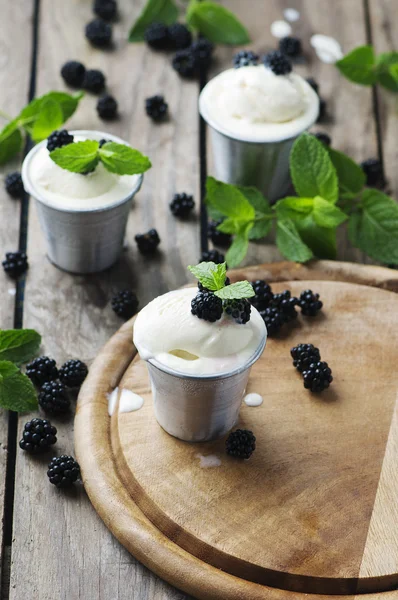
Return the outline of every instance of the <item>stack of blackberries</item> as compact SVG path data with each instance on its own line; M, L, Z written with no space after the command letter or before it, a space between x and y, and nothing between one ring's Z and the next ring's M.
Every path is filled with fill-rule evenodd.
M291 355L293 359L293 364L303 377L304 383L304 387L314 393L318 393L328 388L333 380L332 372L327 362L321 361L320 350L311 344L299 344L291 349Z

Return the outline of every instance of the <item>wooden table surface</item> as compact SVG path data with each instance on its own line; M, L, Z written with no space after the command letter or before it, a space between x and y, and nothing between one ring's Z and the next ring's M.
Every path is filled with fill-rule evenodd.
M92 68L101 68L107 76L109 90L119 100L121 119L109 125L99 121L95 109L96 98L87 94L67 127L103 129L119 135L150 156L153 163L129 220L126 251L118 264L105 273L85 277L68 275L52 266L47 259L34 205L11 200L0 185L0 254L27 246L30 268L25 281L20 283L15 296L15 285L0 272L0 328L33 327L43 335L43 351L61 363L74 356L90 363L104 343L121 324L109 305L112 294L120 288L133 287L143 305L157 295L184 284L188 279L186 265L196 261L200 254L199 198L200 194L199 121L197 111L198 82L181 80L171 68L169 55L151 52L144 44L130 44L126 41L128 28L142 7L143 0L118 0L122 20L114 26L115 50L106 52L90 48L83 35L84 25L92 18L91 0L15 0L3 3L0 33L0 70L1 108L15 115L33 95L64 87L59 73L62 63L74 57ZM16 449L26 417L0 413L0 513L4 514L0 550L1 600L67 600L174 600L188 597L160 580L131 557L108 531L91 506L82 487L65 494L49 486L46 475L46 459L33 459ZM283 8L296 7L302 15L293 30L303 40L307 61L297 71L315 77L328 104L329 119L315 129L330 132L335 146L359 161L372 156L382 156L392 195L398 193L396 99L382 91L356 86L343 79L334 67L320 62L311 50L308 39L313 32L336 36L345 51L372 41L377 52L393 49L393 39L398 40L398 23L395 0L249 0L224 0L224 4L234 10L248 27L255 49L263 52L276 46L268 26L283 15ZM171 216L168 204L174 192L193 193L198 203L195 218L182 223ZM170 106L171 120L163 125L153 124L144 113L144 98L163 92ZM156 227L162 240L160 256L146 260L135 249L134 234ZM252 246L245 264L281 259L272 243ZM58 452L73 453L73 415L68 421L56 422L59 432ZM235 48L217 47L213 73L228 67ZM342 231L339 247L340 260L365 261L362 253L349 247ZM2 175L20 166L20 160L1 168Z

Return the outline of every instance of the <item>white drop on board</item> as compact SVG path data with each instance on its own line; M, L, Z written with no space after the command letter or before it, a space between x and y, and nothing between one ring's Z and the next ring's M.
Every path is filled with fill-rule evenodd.
M263 398L260 394L256 393L248 393L244 398L244 403L248 406L255 407L260 406L263 402Z
M296 22L300 17L300 12L297 10L293 8L288 8L284 10L284 16L286 20L292 22Z
M292 29L289 23L283 20L277 20L272 23L270 28L271 32L272 35L277 38L282 38L290 35L292 31Z
M217 467L221 465L221 461L219 457L215 455L208 455L206 456L199 454L194 455L200 460L200 467L204 468L208 468Z
M113 413L116 405L118 395L118 391L119 389L117 386L111 393L107 394L108 402L108 413L111 417Z
M316 54L321 61L327 64L333 64L339 60L343 57L343 52L340 44L335 38L321 34L314 34L310 39L311 46L315 49Z
M9 288L8 290L8 294L12 296L15 296L16 294L16 288Z
M119 413L125 413L134 411L138 410L142 407L144 403L144 399L142 397L128 389L122 389L120 396L119 405Z

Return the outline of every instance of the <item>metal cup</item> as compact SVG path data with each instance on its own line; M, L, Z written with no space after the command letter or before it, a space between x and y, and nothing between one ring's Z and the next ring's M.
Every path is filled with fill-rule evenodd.
M260 357L265 347L266 339L265 334L255 353L243 366L230 373L208 376L195 376L176 372L159 363L154 359L150 359L147 364L151 381L155 415L158 422L167 433L181 440L192 442L200 442L207 441L221 437L229 431L237 422L240 408L250 374L251 367Z
M122 251L128 217L134 195L138 192L142 184L143 174L138 177L136 184L126 197L119 199L109 206L93 209L60 208L52 205L44 196L40 196L31 181L29 174L29 164L38 149L46 143L45 140L33 148L26 157L22 166L22 176L25 189L36 201L39 220L47 243L47 253L50 261L58 267L72 273L84 274L98 272L106 269L115 263ZM119 143L128 144L121 139L111 134L95 131L86 131L78 130L70 133L94 139L107 139Z

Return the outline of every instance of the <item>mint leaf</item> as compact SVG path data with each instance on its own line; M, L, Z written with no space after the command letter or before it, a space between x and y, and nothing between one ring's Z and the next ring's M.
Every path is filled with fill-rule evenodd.
M345 154L329 147L326 148L328 152L337 173L340 193L338 194L342 197L354 197L358 195L364 186L366 181L366 177L364 172L361 167Z
M218 264L210 261L208 262L202 262L195 266L188 266L188 270L197 278L204 287L212 291L220 290L225 285L226 275L226 263Z
M39 116L45 104L49 102L54 102L58 104L62 112L63 117L62 121L58 127L71 117L75 111L79 103L80 99L84 96L83 92L79 92L73 95L62 92L52 91L44 95L31 101L21 112L17 118L18 125L25 128L29 134L33 133L35 123Z
M98 151L99 147L99 141L87 140L65 145L50 152L50 158L59 166L64 169L77 173L85 173L95 168L99 161Z
M140 15L131 28L129 34L129 42L139 42L144 40L144 34L147 27L155 21L170 25L177 21L178 15L178 9L173 0L148 0Z
M305 262L313 257L313 253L309 247L303 242L297 229L294 222L288 219L277 221L277 227L276 240L277 246L281 253L288 259L297 262Z
M242 193L236 186L219 181L212 177L208 177L206 183L206 202L225 216L230 217L234 219L246 221L253 220L255 216L255 211L253 207Z
M6 361L0 361L0 407L18 412L33 410L38 407L37 396L33 384L27 376L22 373L12 362Z
M223 300L236 299L240 299L253 297L255 294L254 290L251 284L247 281L240 281L224 287L216 292L214 294Z
M322 227L329 228L335 228L348 219L347 215L340 209L326 200L319 196L316 196L314 199L313 217L316 224Z
M41 336L34 330L28 329L14 330L0 330L0 360L5 361L10 361L19 364L26 362L36 355L39 349L41 342Z
M362 195L362 202L358 207L356 212L352 214L349 224L349 237L352 243L372 258L385 263L398 263L398 204L388 196L376 189L365 189Z
M338 182L336 172L328 153L323 144L314 136L304 132L294 143L290 156L290 170L294 186L298 195L304 198L312 198L318 195L333 203L337 202L338 196Z
M18 128L18 124L17 120L13 120L6 125L0 132L0 165L6 162L15 156L22 148L23 140L20 130Z
M336 229L321 227L314 222L313 215L309 215L302 220L294 222L303 241L313 252L317 258L326 259L335 259L337 254Z
M108 142L99 149L99 158L108 170L119 175L132 175L142 173L146 171L152 166L149 158L145 156L138 151L126 145L113 142Z
M377 77L378 83L387 89L394 92L398 92L398 52L389 52L387 53L383 53L378 56L376 61L377 63Z
M237 187L244 195L256 211L255 220L249 232L249 239L252 240L262 239L269 233L272 227L272 221L275 215L269 204L268 200L263 195L257 188L253 187L237 186Z
M63 114L63 122L67 121L75 112L79 104L80 100L84 97L84 93L80 91L72 95L64 92L52 91L47 94L41 97L41 101L44 102L50 100L57 102L60 106Z
M229 267L232 268L238 266L243 260L247 253L249 241L249 234L252 224L251 223L244 223L241 227L240 231L236 234L230 247L227 252L226 257L226 261Z
M260 217L254 221L248 233L249 240L258 240L266 237L269 233L272 227L272 222L274 215L272 212L270 216Z
M375 67L376 61L374 51L372 46L367 45L365 46L357 47L341 59L334 64L346 78L355 83L362 85L372 85L376 83L377 79Z
M212 42L221 44L238 45L249 43L251 41L247 30L234 14L223 6L210 1L193 1L189 6L186 17L188 25L197 30Z
M33 126L31 134L33 141L37 143L48 137L52 132L60 127L64 123L64 118L61 106L59 103L52 99L48 99L42 103L40 110Z
M295 221L299 219L302 219L311 214L313 210L314 202L313 198L285 197L287 198L282 199L277 202L275 207L276 213L279 219L291 219Z
M241 225L242 222L228 217L221 222L217 227L217 230L221 231L221 232L234 235L240 231Z
M256 187L252 187L236 185L237 189L245 196L256 212L264 214L271 213L272 211L268 201L263 195Z
M212 220L217 221L222 220L224 217L223 213L222 213L218 210L209 204L205 198L206 207L208 215Z

